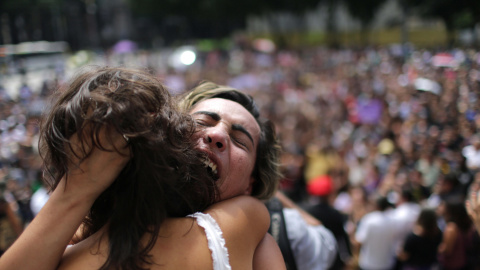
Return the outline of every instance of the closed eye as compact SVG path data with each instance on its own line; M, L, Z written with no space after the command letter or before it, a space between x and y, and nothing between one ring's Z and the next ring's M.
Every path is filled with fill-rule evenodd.
M248 149L247 144L245 143L241 140L235 137L232 137L233 141L238 144L239 144L244 147Z
M251 143L253 147L255 147L254 140L253 142L253 137L251 135L242 125L234 124L232 126L233 131L240 132L241 136L246 136Z
M195 123L198 125L207 127L205 126L209 126L209 124L202 120L196 119L195 118Z
M243 148L248 151L252 150L251 149L251 144L248 142L250 142L248 138L243 132L239 131L233 131L231 136L231 140L236 144L242 148Z
M210 122L212 121L217 122L221 119L219 115L215 113L206 111L201 111L193 113L194 119L194 120L198 125L203 126L207 126L205 127L211 126Z

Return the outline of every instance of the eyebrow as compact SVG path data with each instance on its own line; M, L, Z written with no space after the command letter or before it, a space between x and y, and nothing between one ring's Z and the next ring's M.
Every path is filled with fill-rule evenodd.
M253 139L253 137L251 135L242 125L238 124L232 124L232 129L238 131L242 132L243 133L249 138L252 143L253 146L255 146Z
M232 130L239 131L245 134L249 139L252 143L252 144L255 148L255 144L252 136L246 129L243 125L237 124L232 124ZM221 116L217 113L209 111L198 111L193 113L193 115L196 115L201 114L206 115L210 117L214 120L216 121L220 121L221 120Z
M221 119L220 115L214 112L208 111L196 111L198 112L194 112L193 115L196 115L201 114L206 115L210 117L214 120L216 121L220 121Z

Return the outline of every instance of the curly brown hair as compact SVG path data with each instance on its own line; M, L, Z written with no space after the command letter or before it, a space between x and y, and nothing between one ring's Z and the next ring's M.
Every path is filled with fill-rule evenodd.
M197 211L202 211L217 199L218 193L216 186L204 167L202 154L196 151L193 143L190 138L194 132L194 122L189 115L178 110L172 97L162 84L147 71L113 67L90 67L84 68L67 84L57 91L54 97L55 101L47 113L42 123L40 139L40 152L44 160L45 168L44 178L51 189L55 189L61 179L69 174L69 167L74 161L78 165L89 156L93 148L84 146L93 141L94 146L106 151L119 151L106 149L97 138L101 130L107 128L127 137L132 157L113 184L102 193L94 203L83 223L85 238L97 231L108 222L109 255L102 269L142 269L153 262L148 254L156 242L161 224L168 217L181 217ZM81 151L74 151L70 138L76 134L82 147ZM140 239L147 233L151 236L146 245L140 245Z
M244 107L256 120L260 127L261 131L259 143L257 148L257 152L254 170L252 174L255 180L253 186L251 195L259 199L264 200L271 198L277 189L280 180L282 176L279 163L281 148L279 141L276 135L274 124L269 120L260 117L260 114L255 102L251 96L229 86L218 85L212 82L207 81L203 81L191 91L179 97L179 107L188 113L196 104L208 99L219 98L230 100L238 103Z

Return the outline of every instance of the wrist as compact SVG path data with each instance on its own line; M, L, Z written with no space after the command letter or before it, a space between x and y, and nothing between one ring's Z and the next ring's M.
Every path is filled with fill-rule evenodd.
M69 179L67 182L64 177L59 183L55 190L52 193L49 200L56 201L58 204L70 209L77 208L84 209L88 211L93 204L95 200L98 196L98 191L93 190L85 187L84 186L80 187L77 185L75 185L73 179Z

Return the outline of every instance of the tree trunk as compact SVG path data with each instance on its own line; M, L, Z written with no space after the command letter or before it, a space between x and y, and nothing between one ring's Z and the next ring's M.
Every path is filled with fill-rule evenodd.
M335 22L336 2L333 0L329 0L327 4L327 14L326 35L326 42L329 47L336 48L339 46L338 35Z
M402 16L401 35L401 43L404 44L408 43L409 39L408 30L408 23L409 13L409 9L408 5L405 0L401 0L400 3L400 4L402 8Z

